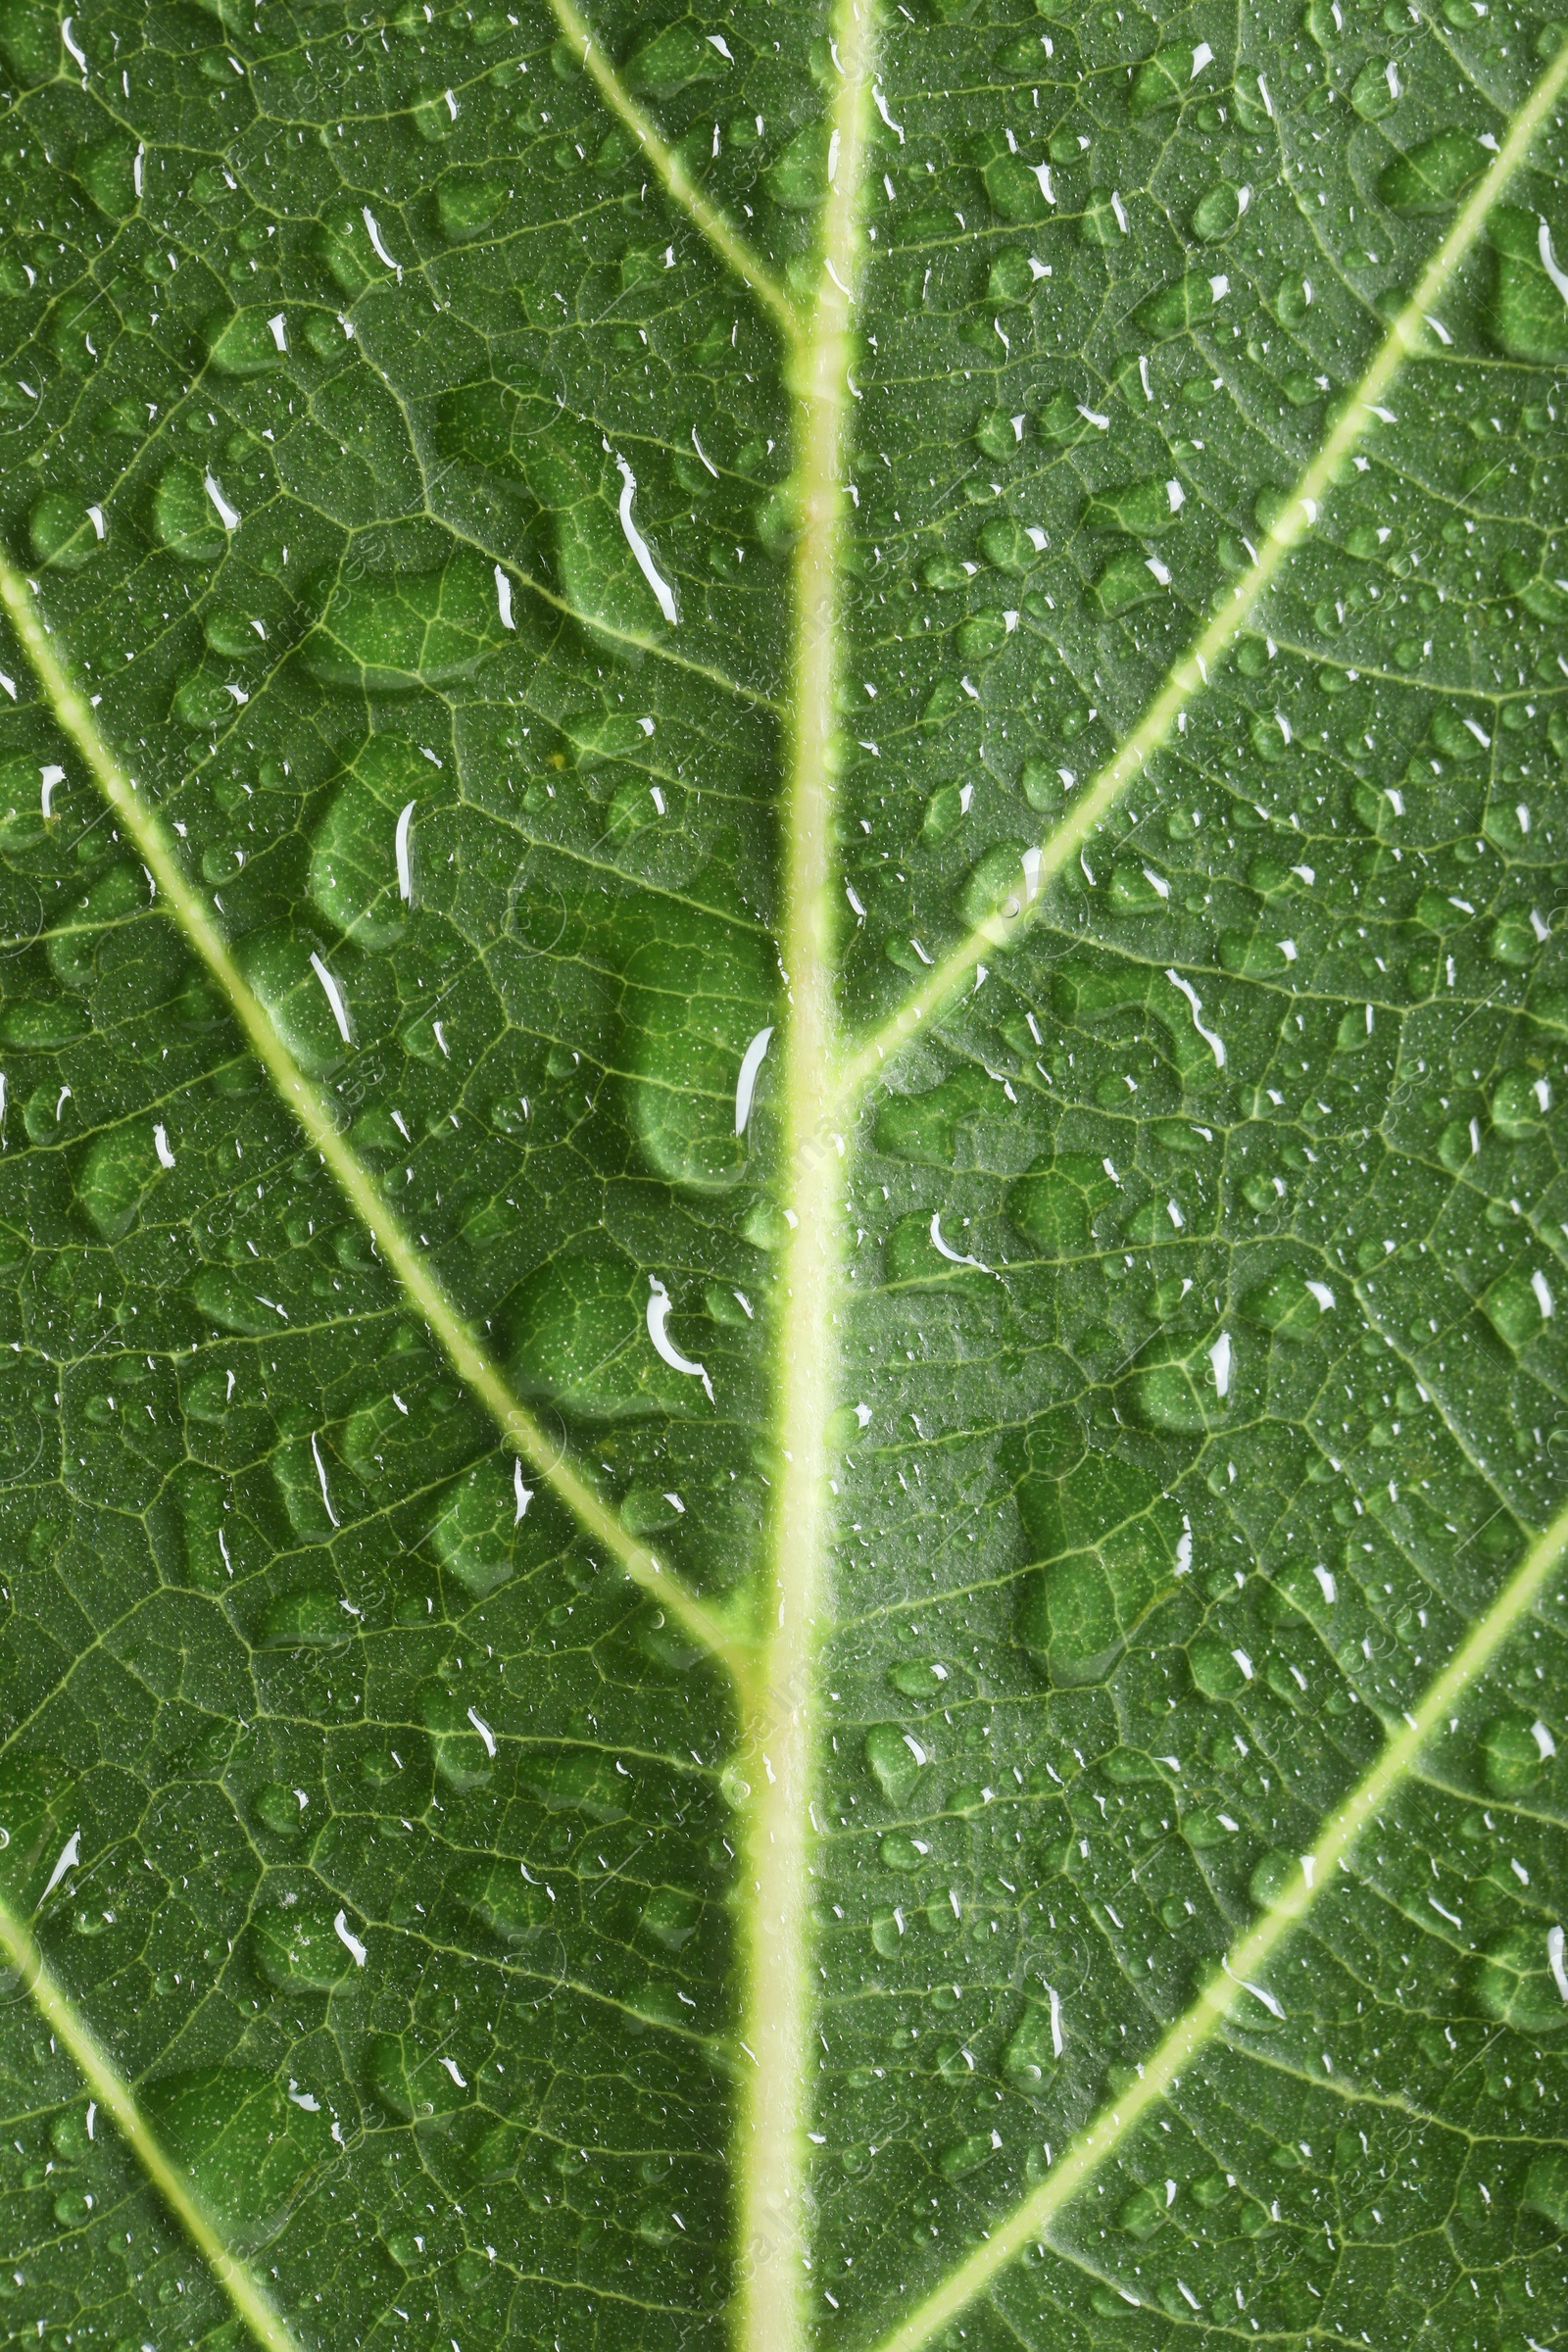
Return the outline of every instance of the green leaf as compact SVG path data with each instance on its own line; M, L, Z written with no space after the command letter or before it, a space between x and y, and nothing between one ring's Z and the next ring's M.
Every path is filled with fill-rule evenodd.
M5 0L0 528L0 1917L7 2325L28 2343L730 2347L736 2352L1252 2340L1543 2348L1568 2335L1565 1255L1567 588L1560 30L1477 8L1194 19L984 0L652 16L625 1L289 21L241 5L75 15Z

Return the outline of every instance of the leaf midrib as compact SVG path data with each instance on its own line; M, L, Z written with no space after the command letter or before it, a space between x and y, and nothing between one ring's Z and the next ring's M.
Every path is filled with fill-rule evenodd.
M371 1177L337 1136L325 1104L285 1054L153 817L115 760L41 624L26 582L0 559L0 595L56 717L163 885L177 920L219 979L267 1070L378 1243L386 1231L398 1278L507 1437L636 1581L659 1595L730 1672L742 1698L760 1699L754 1654L622 1532L575 1473L545 1465L551 1450L389 1215ZM1432 311L1558 96L1568 73L1568 44L1544 74L1274 527L1257 561L1172 670L1143 719L1041 849L1042 884L1078 851L1159 751L1315 518L1337 468L1366 425L1369 409L1419 340L1423 313ZM1080 2132L1046 2181L883 2340L878 2352L918 2352L1082 2186L1229 2016L1234 1996L1223 1977L1162 2039L1138 2089ZM1534 1543L1520 1569L1321 1835L1313 1853L1326 1863L1306 1900L1286 1898L1249 1931L1226 1960L1238 1973L1258 1973L1380 1806L1414 1772L1421 1748L1446 1710L1483 1668L1568 1551L1568 1510ZM276 2352L297 2352L292 2338L247 2272L225 2250L144 2127L130 2095L46 1969L26 1927L0 1909L0 1944L22 1957L40 2006L61 2008L63 2036L90 2080L103 2075L105 2107L127 2106L124 2132L258 2337ZM585 37L585 62L607 102L635 131L669 193L783 329L795 371L818 360L821 319L808 335L789 298L679 171L670 152L620 85L569 0L551 0L563 27ZM838 1064L808 1142L835 1117L851 1128L868 1092L897 1052L953 998L984 954L1014 939L1039 911L1039 898L1015 926L993 915ZM865 60L840 96L853 116L870 83ZM749 2335L746 2352L778 2352L784 2336ZM816 1409L823 1424L835 1399L818 1381ZM841 0L838 24L858 24L853 0ZM792 2309L782 2307L791 2343L798 2332ZM852 201L845 255L855 247Z

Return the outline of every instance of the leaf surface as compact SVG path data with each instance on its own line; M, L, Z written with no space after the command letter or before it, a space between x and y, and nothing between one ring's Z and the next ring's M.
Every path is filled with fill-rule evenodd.
M1567 587L1562 28L1507 9L1035 10L1013 0L677 16L631 9L46 8L3 8L0 776L0 1592L5 2305L19 2342L710 2347L1379 2342L1539 2352L1566 2330L1563 1358Z

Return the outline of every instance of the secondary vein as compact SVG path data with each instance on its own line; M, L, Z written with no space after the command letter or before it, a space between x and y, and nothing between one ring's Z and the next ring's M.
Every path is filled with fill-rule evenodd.
M1413 1773L1425 1748L1533 1606L1568 1555L1568 1508L1531 1545L1521 1566L1429 1688L1419 1707L1390 1734L1378 1757L1323 1828L1296 1882L1230 1949L1217 1972L1142 2066L1133 2087L1101 2110L1068 2146L1044 2182L989 2232L983 2243L880 2342L875 2352L918 2352L1028 2245L1042 2240L1054 2221L1182 2079L1321 1895L1337 1882L1357 1841Z
M171 2160L141 2113L132 2086L117 2067L48 1965L26 1921L0 1899L0 1951L19 1975L50 2032L71 2056L91 2094L141 2166L141 2170L207 2261L233 2309L264 2352L302 2352L298 2341L250 2269L230 2252L195 2196L183 2172Z
M1268 533L1256 559L1172 667L1133 730L1065 817L1000 893L998 906L936 964L925 979L849 1054L840 1076L840 1115L849 1116L864 1088L971 976L984 955L1015 946L1032 919L1046 886L1086 846L1091 836L1168 740L1179 716L1207 689L1214 671L1266 594L1292 552L1313 529L1342 466L1356 446L1406 357L1425 347L1428 318L1480 235L1487 218L1553 110L1568 77L1567 43L1556 54L1515 118L1494 160L1461 210Z
M692 181L680 160L630 94L572 0L550 0L564 36L605 102L633 135L671 200L683 211L728 267L747 284L792 344L801 340L804 322L784 287L724 216Z
M745 1687L751 1672L750 1653L693 1592L626 1533L603 1499L557 1448L510 1385L386 1200L379 1184L341 1136L328 1098L302 1073L234 960L228 942L187 877L165 827L106 743L88 704L56 649L25 579L0 557L0 600L58 723L78 749L108 806L134 844L170 912L220 988L259 1060L456 1372L493 1420L507 1443L632 1579Z

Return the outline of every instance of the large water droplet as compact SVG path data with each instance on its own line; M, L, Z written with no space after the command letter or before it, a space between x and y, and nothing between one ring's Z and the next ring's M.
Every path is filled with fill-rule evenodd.
M1531 2163L1523 2184L1522 2201L1526 2209L1539 2215L1560 2233L1568 2231L1568 2159L1558 2150L1550 2150L1536 2156Z
M1522 1348L1539 1336L1556 1303L1545 1275L1538 1269L1533 1273L1521 1266L1510 1271L1484 1294L1480 1305L1499 1336L1511 1348Z
M338 2154L331 2132L333 2119L325 2100L303 2082L290 2089L263 2070L245 2067L216 2067L141 2081L137 2094L165 2149L190 2174L202 2204L223 2227L231 2242L246 2248L263 2241L275 2228L309 2174Z
M428 801L437 784L437 770L415 748L392 738L377 737L363 747L314 836L308 884L311 900L332 924L368 948L390 948L401 937L416 889L416 836L421 803Z
M221 375L248 377L271 372L280 366L288 343L285 314L274 307L270 316L266 306L253 306L229 313L220 313L210 318L205 329L211 366Z
M1512 358L1546 364L1568 358L1568 310L1557 280L1545 267L1545 254L1551 252L1550 237L1537 215L1514 204L1496 206L1488 218L1487 232L1494 253L1494 279L1491 312L1492 332L1499 347ZM1554 268L1560 270L1562 257L1552 255Z
M334 1918L347 1920L341 1907L319 1901L268 1911L257 1921L254 1932L256 1959L263 1976L279 1990L329 1991L355 1969L353 1952L335 1928Z
M514 1546L517 1525L525 1514L524 1492L512 1467L493 1457L473 1467L450 1494L431 1530L431 1544L443 1566L478 1600L508 1582L514 1573Z
M1333 1292L1320 1281L1312 1281L1293 1267L1286 1267L1264 1284L1250 1290L1242 1298L1240 1311L1247 1319L1284 1338L1301 1338L1316 1329L1333 1305Z
M29 1917L36 1906L76 1823L68 1817L76 1778L61 1760L45 1754L8 1756L0 1765L0 1889Z
M979 2169L993 2154L995 2143L991 2132L983 2132L966 2135L943 2148L938 2159L939 2169L948 2180L957 2180Z
M352 1046L352 999L323 951L324 943L291 923L278 923L247 936L237 951L244 976L266 1008L283 1045L303 1069L313 1076L326 1076L342 1064Z
M138 1122L104 1133L90 1149L77 1173L74 1186L77 1201L94 1228L106 1242L120 1239L134 1223L146 1197L165 1172L151 1122Z
M157 482L153 500L153 523L158 542L182 561L205 564L216 562L223 553L227 534L219 506L208 488L212 477L197 464L180 461L168 467Z
M612 1421L659 1413L691 1414L710 1410L702 1382L678 1372L656 1350L648 1325L649 1276L606 1241L597 1248L555 1259L528 1277L519 1290L513 1313L511 1363L514 1380L525 1395L550 1396L564 1410L593 1421ZM679 1314L670 1317L675 1348L679 1352Z
M721 78L728 69L719 52L687 22L676 21L643 38L626 58L623 73L628 89L663 102L698 80Z
M926 1744L891 1722L870 1726L864 1740L864 1756L883 1794L892 1804L902 1807L910 1796L929 1758Z
M1047 2087L1059 2062L1060 2023L1054 2005L1029 2001L1022 2020L1004 2049L1002 2063L1004 2075L1013 2087L1026 2093Z
M339 1592L324 1586L308 1585L292 1588L269 1603L262 1614L254 1637L259 1646L293 1649L334 1647L348 1641L354 1630L355 1621L343 1607Z
M280 1306L268 1298L236 1269L216 1265L202 1268L191 1283L191 1297L203 1316L222 1329L242 1336L277 1335L288 1319Z
M551 1922L556 1906L547 1886L524 1876L520 1865L495 1863L471 1871L459 1881L458 1892L470 1909L507 1943L521 1947L532 1943Z
M514 614L511 581L498 585L496 567L468 551L454 556L441 569L341 584L303 649L307 667L325 685L359 693L399 694L447 685L471 677L488 655L516 640L502 612Z
M640 1926L655 1941L668 1951L679 1953L692 1938L701 1924L703 1905L701 1899L689 1890L673 1886L663 1886L655 1889L642 1910Z
M808 212L814 209L825 190L831 126L825 118L811 122L795 134L763 175L762 184L771 201L787 211Z
M1194 1436L1221 1424L1234 1384L1234 1351L1226 1334L1182 1354L1173 1352L1144 1363L1119 1386L1118 1399L1130 1417L1148 1428L1175 1435Z
M1189 1664L1195 1686L1203 1696L1220 1701L1233 1699L1241 1695L1254 1676L1255 1666L1248 1653L1230 1645L1218 1635L1202 1634L1194 1639L1188 1649Z
M1520 1714L1494 1718L1485 1728L1481 1739L1482 1768L1488 1785L1498 1796L1514 1798L1530 1788L1541 1779L1549 1758L1555 1752L1551 1735Z
M433 1766L439 1778L460 1793L484 1786L493 1775L497 1743L494 1732L460 1682L436 1680L426 1685L420 1694L421 1716L430 1738Z
M1560 1933L1555 1948L1549 1941L1551 1931L1542 1922L1514 1928L1488 1946L1476 1971L1476 1998L1487 2015L1530 2036L1560 2031L1568 2024L1568 2007L1555 1972L1563 1966Z
M1088 1253L1092 1246L1091 1221L1095 1214L1116 1198L1116 1188L1102 1161L1082 1152L1063 1152L1040 1163L1010 1188L1005 1200L1005 1213L1012 1224L1048 1258L1059 1259Z
M1139 537L1157 535L1173 526L1185 502L1179 485L1163 477L1147 477L1101 489L1085 502L1081 526L1087 530L1117 532Z
M473 2101L473 2070L449 2031L439 2033L413 2027L399 2035L376 2035L368 2046L367 2069L371 2089L395 2118L407 2121L430 2121L454 2114Z
M1391 210L1409 215L1442 214L1488 166L1488 152L1474 133L1450 129L1433 136L1392 160L1384 169L1379 179L1379 197Z
M452 242L463 242L477 236L495 218L511 193L505 180L462 171L443 178L437 191L437 209L442 232Z
M56 571L76 571L89 562L104 540L106 528L102 511L97 512L96 520L83 500L63 491L47 493L34 503L27 519L28 538L35 561Z
M761 1060L748 1061L768 1024L769 954L758 934L671 905L662 918L661 936L634 951L626 966L626 1015L630 1030L631 1107L633 1126L651 1165L672 1181L706 1191L725 1189L746 1169ZM743 1066L750 1083L741 1088Z
M995 1110L999 1090L979 1071L965 1068L923 1094L887 1097L878 1111L875 1134L878 1150L895 1157L951 1168L959 1157L960 1138Z

